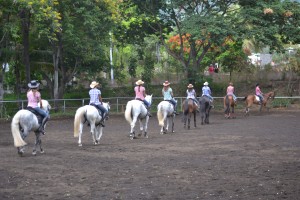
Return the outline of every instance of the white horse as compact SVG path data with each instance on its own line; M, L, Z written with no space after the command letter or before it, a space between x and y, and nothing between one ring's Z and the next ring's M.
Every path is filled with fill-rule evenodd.
M161 127L160 135L161 134L167 133L167 132L169 129L169 121L171 117L172 123L171 125L172 129L172 133L174 133L174 119L175 117L174 108L173 104L168 101L162 101L158 104L157 109L157 116L159 124ZM165 128L165 121L167 122L167 126Z
M34 114L30 111L25 109L22 109L17 112L14 116L11 123L11 128L12 134L14 141L14 146L18 148L18 153L21 157L24 154L25 150L25 145L28 145L27 144L24 140L28 135L31 131L34 131L36 136L35 144L34 145L32 154L36 156L36 149L39 144L40 148L40 152L44 154L44 151L42 147L41 134L38 130L40 126L39 121L41 121L41 117ZM42 109L48 113L49 113L51 107L47 100L42 100Z
M125 118L130 125L131 127L130 136L129 134L130 139L134 139L135 137L135 130L134 132L135 125L137 121L138 120L140 124L140 133L137 135L140 136L144 130L144 137L148 138L147 131L149 118L147 109L143 102L139 100L132 100L128 102L127 103L125 113ZM152 103L152 95L146 95L145 100L149 103L150 107ZM145 122L143 125L143 121L145 118Z
M78 142L79 146L82 146L82 142L81 139L82 135L83 125L87 120L90 126L90 130L92 137L94 146L98 144L101 138L103 132L103 128L101 124L100 123L102 119L102 117L99 113L97 108L91 105L86 105L77 109L74 120L74 137L79 137ZM103 106L108 110L109 113L110 107L109 103L107 103L103 102Z

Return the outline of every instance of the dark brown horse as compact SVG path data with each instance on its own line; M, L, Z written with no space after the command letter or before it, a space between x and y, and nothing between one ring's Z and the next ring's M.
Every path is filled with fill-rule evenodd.
M271 91L271 92L266 93L262 96L264 97L262 104L261 102L261 105L259 99L256 98L259 98L255 95L250 95L246 96L243 100L244 100L246 104L245 115L249 115L249 108L254 104L260 105L260 110L259 108L260 113L262 111L262 107L266 107L268 111L270 109L266 106L268 101L268 100L273 99L274 99L275 95L275 91Z
M201 122L202 125L207 124L209 124L209 121L210 111L212 107L211 102L209 98L210 97L208 97L204 95L205 96L201 96L199 99L200 106Z
M198 107L194 102L192 99L187 99L185 100L184 100L182 105L183 115L184 129L186 126L186 121L188 121L188 129L190 129L190 121L193 114L194 118L194 127L196 127L196 114Z
M235 118L234 109L234 108L236 104L234 101L233 96L231 95L226 95L224 98L224 108L225 118Z

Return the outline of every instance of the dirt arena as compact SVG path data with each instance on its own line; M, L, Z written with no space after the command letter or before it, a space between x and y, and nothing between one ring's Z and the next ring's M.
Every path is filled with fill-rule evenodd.
M139 138L131 141L128 137L130 128L122 115L114 115L107 121L102 139L97 146L92 145L88 127L84 126L83 147L78 147L77 138L73 138L73 119L51 119L47 126L47 134L42 137L45 154L31 155L34 138L33 132L26 140L28 144L24 157L19 157L13 145L9 122L0 122L0 161L0 199L38 199L42 200L49 199L53 200L70 199L74 200L91 199L122 199L126 200L145 199L176 199L180 200L185 199L233 199L266 200L283 199L292 200L300 198L300 110L292 111L285 111L273 110L268 113L260 113L254 111L246 119L241 113L237 113L237 119L225 119L220 112L212 112L209 125L201 126L198 119L198 127L188 130L184 129L181 120L181 116L177 116L175 124L175 132L160 136L157 118L151 117L149 127L149 139Z

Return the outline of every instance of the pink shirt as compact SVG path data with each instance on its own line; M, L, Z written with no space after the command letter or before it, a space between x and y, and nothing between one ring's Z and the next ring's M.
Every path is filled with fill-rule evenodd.
M34 108L39 106L38 105L38 104L41 98L41 96L39 92L37 90L34 94L32 90L28 91L30 92L27 92L28 105L26 106Z
M228 86L227 89L227 95L233 95L234 93L234 87L232 86Z
M136 96L135 95L136 100L137 98L143 100L145 99L144 95L145 89L143 86L136 86L134 89Z
M259 87L257 86L255 90L256 91L256 95L261 95L262 93Z

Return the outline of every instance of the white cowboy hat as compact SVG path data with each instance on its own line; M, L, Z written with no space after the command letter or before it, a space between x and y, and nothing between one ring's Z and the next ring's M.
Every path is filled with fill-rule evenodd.
M169 86L171 84L167 81L166 80L163 84L163 86Z
M141 80L138 80L136 83L136 85L141 85L145 83Z
M90 84L90 88L95 88L98 84L99 86L99 83L95 81L94 81Z
M32 80L29 84L28 82L28 87L32 89L38 88L40 84L35 80Z
M186 87L188 88L192 88L195 87L191 84L190 84Z
M204 85L207 86L210 84L207 82L205 82Z

